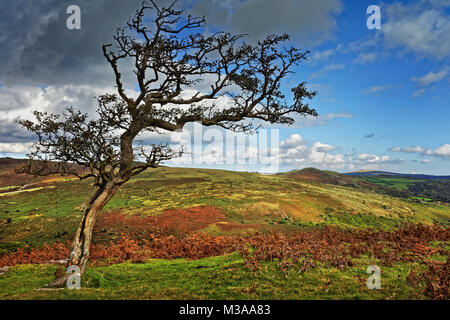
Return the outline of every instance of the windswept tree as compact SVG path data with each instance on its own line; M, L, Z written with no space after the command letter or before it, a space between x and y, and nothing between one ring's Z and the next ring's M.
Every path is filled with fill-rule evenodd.
M126 27L119 29L114 36L115 43L102 45L103 54L113 71L117 93L103 95L97 98L98 106L97 115L91 119L87 115L68 107L62 114L49 114L45 112L35 112L35 121L23 120L19 123L38 137L30 154L30 162L19 171L38 176L54 174L74 175L82 179L92 178L95 190L86 205L72 243L68 265L78 265L83 273L87 264L94 223L98 214L114 195L116 191L132 177L175 156L179 153L167 145L153 145L147 149L137 145L135 139L144 132L171 132L182 129L187 123L198 122L205 126L217 126L237 132L248 132L253 129L256 121L263 121L273 124L293 124L293 115L317 116L316 111L303 101L311 98L317 93L307 90L304 82L291 89L292 97L289 104L281 89L281 81L291 72L293 67L304 61L309 52L285 46L289 40L288 35L270 36L254 45L244 42L243 36L222 32L211 34L204 33L205 19L191 16L175 8L175 1L170 7L161 7L151 0L142 4ZM125 89L120 68L129 65L133 70L139 92L132 97ZM211 82L210 88L201 92L195 90L196 83L206 79ZM218 107L214 100L225 96L229 102L227 107ZM64 284L64 277L54 281L51 285L57 286Z

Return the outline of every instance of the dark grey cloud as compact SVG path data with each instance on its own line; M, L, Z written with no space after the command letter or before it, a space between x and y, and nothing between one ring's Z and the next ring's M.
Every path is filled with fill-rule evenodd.
M44 110L52 112L59 112L65 107L70 105L85 112L94 112L96 104L93 97L108 92L113 92L114 80L113 73L104 58L101 49L101 44L113 42L112 36L117 28L124 26L141 4L140 0L1 0L0 16L0 143L9 144L22 144L31 141L32 137L15 123L16 118L30 118L32 110ZM297 47L308 49L332 37L336 26L336 16L341 10L341 0L286 0L282 1L266 0L179 0L178 6L195 15L207 15L208 31L223 30L232 32L249 34L251 40L261 39L268 34L287 32L292 35ZM69 16L66 12L69 5L78 5L81 9L81 30L67 30L66 21ZM133 74L124 68L122 74L128 89L135 87ZM167 5L171 0L159 0L160 5ZM201 85L208 88L208 78ZM143 137L146 142L152 141L152 137Z
M112 36L116 29L126 24L140 4L142 0L20 0L2 0L2 8L0 15L0 80L5 86L16 85L46 85L89 84L101 86L112 85L113 75L101 52L101 44L113 42ZM230 0L226 1L210 0L179 0L178 6L186 9L190 13L197 15L206 15L211 30L220 29L237 33L248 33L252 39L260 39L268 34L286 32L291 34L300 47L311 46L320 43L333 35L336 25L335 17L341 10L341 0L286 0L282 1L264 0ZM69 16L66 12L68 5L78 5L81 9L81 30L67 30L66 21ZM124 74L125 79L133 85L131 74ZM167 5L170 0L159 0L160 5Z
M364 138L374 138L375 136L375 134L373 133L371 133L366 135L365 134Z
M16 122L18 118L10 120L6 119L0 119L0 143L24 143L28 142L33 141L33 136L24 129L18 126Z
M0 13L0 58L2 62L0 66L0 81L5 85L18 83L39 85L91 83L99 84L111 83L112 75L103 57L101 50L101 44L112 42L112 36L116 29L124 25L142 1L132 0L43 0L39 1L31 0L2 0L2 9ZM66 21L69 16L66 12L67 8L70 4L75 4L81 7L81 30L67 30Z

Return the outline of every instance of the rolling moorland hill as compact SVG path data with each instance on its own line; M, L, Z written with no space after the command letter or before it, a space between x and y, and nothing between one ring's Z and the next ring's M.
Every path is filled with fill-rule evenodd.
M382 171L369 171L365 170L363 171L362 171L346 173L344 174L348 176L369 177L387 177L402 178L406 178L418 180L450 180L450 176L427 175L423 174L405 174L397 173Z
M314 168L306 168L301 170L293 170L286 173L281 173L278 175L283 175L293 179L297 179L301 180L314 182L331 184L344 186L348 186L358 188L370 188L374 189L378 186L361 179L337 173L337 172L321 170Z
M411 285L410 270L424 272L419 259L433 255L440 262L449 248L446 242L448 231L416 228L400 231L411 224L448 226L450 222L450 206L446 203L397 197L384 193L389 187L328 171L309 169L274 175L217 170L162 167L147 171L129 181L112 199L99 216L94 230L92 264L88 269L83 290L70 291L33 291L52 279L54 272L62 272L60 267L46 263L67 257L67 242L71 240L80 219L82 205L92 191L89 181L80 181L71 177L52 176L29 181L11 174L18 163L10 159L2 163L0 180L0 266L15 265L6 275L0 275L0 299L57 298L83 299L88 298L158 298L162 299L211 298L265 299L340 298L408 298L445 297L447 284L442 285L444 294L426 294L427 283ZM384 291L364 290L367 264L380 263L384 271ZM429 281L442 281L439 264ZM253 254L243 249L249 245L258 249ZM312 257L304 256L303 250L311 251Z
M7 187L13 185L22 185L30 183L34 181L35 183L38 179L32 177L24 175L17 175L13 170L19 165L23 164L28 160L22 159L4 158L0 158L0 187ZM1 188L0 191L1 193Z
M295 170L285 173L280 174L294 179L298 179L306 181L352 187L362 189L371 190L375 192L392 196L399 197L420 202L433 202L450 203L450 176L442 176L402 174L379 171L362 171L358 172L341 174L333 171L324 171L313 168L307 168L300 170Z
M131 180L111 200L98 220L95 239L105 242L125 231L150 232L163 228L175 233L206 231L212 234L227 234L253 232L257 230L268 231L291 231L318 226L331 225L347 229L362 228L390 228L410 222L449 224L450 207L444 204L420 202L413 199L395 197L377 191L389 189L366 181L332 172L309 169L275 175L202 169L162 168L147 171ZM0 247L17 247L29 243L39 243L70 239L80 219L80 208L91 192L90 181L79 181L75 178L56 176L46 177L23 185L23 177L18 176L16 184L0 185ZM14 163L2 172L12 173Z
M377 185L385 189L386 194L413 199L420 201L437 201L445 203L450 203L450 176L441 176L418 174L403 174L380 171L362 171L360 172L346 173L345 175L353 178L356 177L367 182Z

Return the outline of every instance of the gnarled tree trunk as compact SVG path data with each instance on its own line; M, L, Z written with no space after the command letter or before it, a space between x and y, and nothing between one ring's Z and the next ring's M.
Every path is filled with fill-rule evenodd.
M124 132L121 136L120 168L117 174L117 180L110 181L98 188L89 203L89 205L84 212L83 217L79 225L72 243L70 255L68 260L67 267L72 266L78 266L82 275L86 268L89 256L89 253L93 230L97 215L114 195L117 190L122 185L131 178L134 158L133 147L133 140L143 127L142 123L137 121L132 123L130 130ZM65 275L49 284L50 287L63 287L71 274L65 274Z
M89 251L92 238L93 230L97 215L113 196L119 187L119 185L111 182L102 187L98 188L90 200L89 205L84 211L82 219L78 227L71 245L70 255L68 260L67 267L75 265L79 267L82 275L86 268L89 256ZM50 287L62 287L66 285L66 282L70 274L65 274L65 275L55 280L48 285Z

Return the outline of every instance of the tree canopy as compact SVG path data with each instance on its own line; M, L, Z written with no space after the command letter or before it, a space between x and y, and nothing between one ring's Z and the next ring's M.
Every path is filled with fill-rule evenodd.
M303 101L312 98L316 93L306 89L304 81L291 89L294 101L289 105L281 89L281 82L294 66L306 59L308 51L283 46L290 40L288 35L272 35L254 45L243 42L244 35L232 35L226 32L207 34L204 29L205 18L187 16L180 10L175 9L176 1L168 7L159 7L154 1L144 2L126 27L118 29L114 37L115 43L102 45L102 53L114 72L117 94L106 94L97 98L98 106L96 119L89 119L87 115L68 107L62 115L35 112L36 121L19 121L23 126L37 135L38 139L30 156L39 162L30 163L23 171L37 175L57 173L77 175L81 178L94 177L97 186L112 180L125 181L130 177L173 157L175 153L168 145L153 145L149 151L132 143L142 131L175 131L183 128L186 123L199 122L205 126L217 126L231 130L247 132L255 127L253 120L261 120L271 123L290 124L294 123L293 114L317 116L316 111ZM137 97L133 98L126 92L119 63L126 60L132 63L135 79L139 89ZM206 76L211 82L209 93L192 90L200 81L205 81ZM218 97L227 97L228 106L224 108L214 103ZM150 21L146 15L149 11L154 15ZM86 168L88 172L80 171L80 167ZM137 158L144 161L136 163Z

